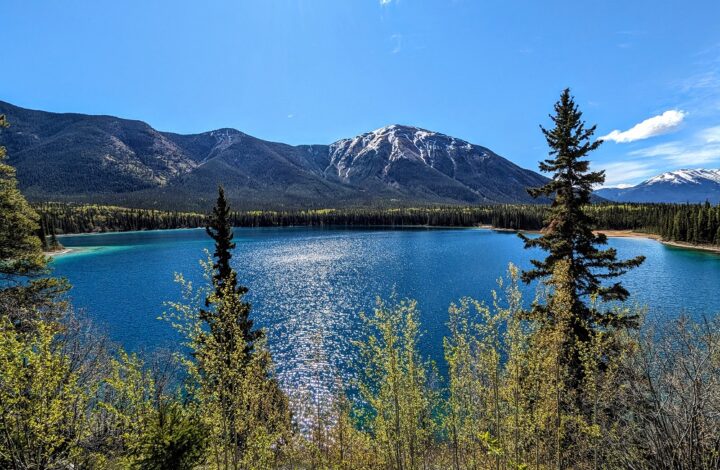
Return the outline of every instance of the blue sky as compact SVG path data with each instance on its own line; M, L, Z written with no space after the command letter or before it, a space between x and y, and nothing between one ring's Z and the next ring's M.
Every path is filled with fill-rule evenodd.
M0 50L0 99L35 109L114 115L145 120L157 129L187 133L230 126L261 138L292 143L326 143L394 123L415 125L449 134L487 147L525 167L535 169L547 151L537 124L548 124L547 116L563 87L570 86L589 123L598 123L598 135L609 139L593 156L593 167L608 170L608 185L637 182L662 171L690 167L720 167L720 0L609 1L415 0L96 1L28 1L0 3L0 28L4 40Z

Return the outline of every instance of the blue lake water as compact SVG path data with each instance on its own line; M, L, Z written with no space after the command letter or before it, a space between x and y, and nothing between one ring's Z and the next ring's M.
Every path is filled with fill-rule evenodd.
M399 296L417 299L425 332L422 342L423 351L442 364L442 343L449 304L465 295L487 300L510 262L527 269L531 257L542 257L542 252L524 250L521 240L514 234L481 229L390 229L235 228L236 251L233 261L242 283L247 286L256 324L266 328L281 382L291 389L317 388L354 367L351 341L360 335L358 312L372 310L377 295L388 297L394 289ZM211 244L203 230L172 230L61 237L64 246L82 250L58 257L52 264L56 275L67 277L74 287L70 293L75 306L82 309L114 339L133 351L177 344L181 339L166 322L156 319L164 311L163 301L180 300L180 290L173 280L173 272L183 272L188 279L201 280L199 261ZM610 243L623 258L644 254L647 261L622 279L632 295L632 302L647 306L650 316L678 316L682 311L694 316L720 312L720 255L668 247L650 239L612 238Z

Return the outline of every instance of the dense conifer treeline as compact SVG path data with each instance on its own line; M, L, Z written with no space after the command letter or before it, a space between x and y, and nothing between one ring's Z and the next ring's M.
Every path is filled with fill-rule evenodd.
M421 208L320 210L233 212L230 217L234 225L240 227L331 226L434 226L467 227L487 225L502 229L525 230L541 230L549 207L542 205L489 205L469 207L450 206ZM720 205L700 204L627 204L605 203L585 206L585 210L596 222L596 229L615 230L630 230L655 234L667 240L691 243L720 245ZM204 227L207 215L191 212L170 212L97 205L74 205L58 203L36 204L36 210L41 214L46 232L71 233L187 228Z
M83 233L117 231L149 230L204 227L206 220L206 215L192 212L177 212L127 208L114 206L82 204L44 203L35 205L35 209L41 216L45 233L53 229L58 233Z

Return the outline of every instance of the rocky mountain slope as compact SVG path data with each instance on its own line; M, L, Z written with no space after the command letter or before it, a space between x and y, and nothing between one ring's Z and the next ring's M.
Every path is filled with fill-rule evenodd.
M521 168L486 148L443 134L408 126L393 125L327 145L290 145L262 140L233 129L221 129L194 135L184 135L157 131L144 122L105 116L53 113L24 109L0 101L0 114L7 114L11 127L0 132L0 144L7 147L11 163L17 168L21 189L33 200L57 200L122 204L134 206L190 209L209 207L219 183L224 184L234 206L240 208L274 208L335 207L374 204L452 204L532 202L525 189L543 184L546 179L537 173Z

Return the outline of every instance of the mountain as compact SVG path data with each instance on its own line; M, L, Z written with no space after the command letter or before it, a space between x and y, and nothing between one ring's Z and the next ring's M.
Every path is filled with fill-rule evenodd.
M0 144L7 147L10 163L16 167L21 189L33 201L53 200L106 203L143 207L205 209L213 202L218 184L222 183L233 205L242 209L358 206L356 205L458 204L534 202L525 191L527 187L542 185L548 179L536 173L522 168L486 148L443 134L409 126L393 125L327 145L290 145L262 140L233 129L220 129L199 134L186 135L157 131L144 122L113 117L67 113L54 113L25 109L0 101L0 114L6 114L11 127L0 132Z
M683 169L661 174L637 185L625 188L605 188L595 191L596 195L613 201L626 202L702 203L707 200L714 204L720 203L720 169Z

